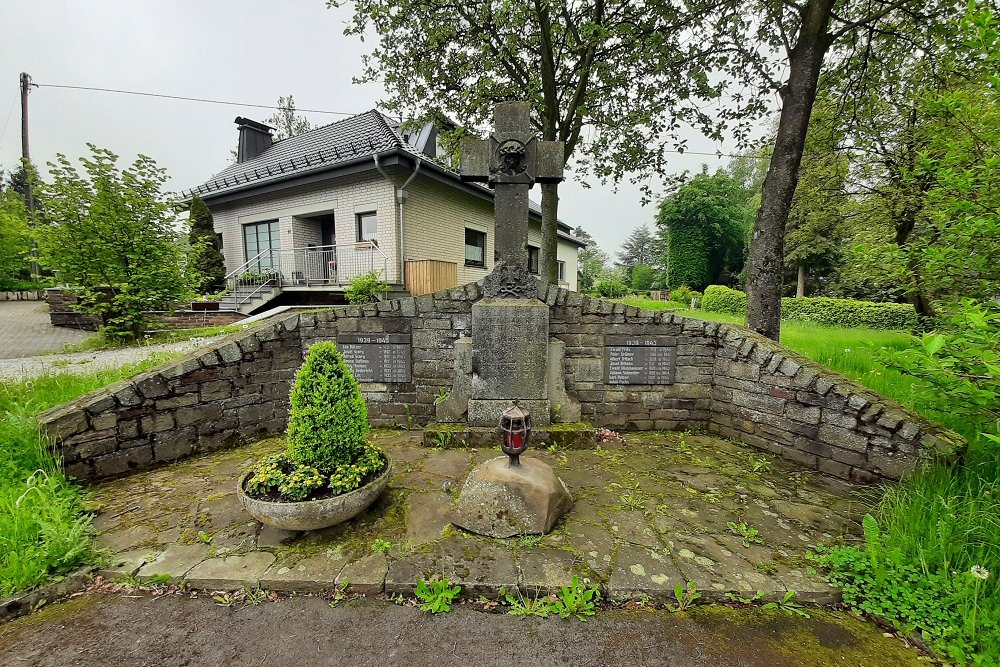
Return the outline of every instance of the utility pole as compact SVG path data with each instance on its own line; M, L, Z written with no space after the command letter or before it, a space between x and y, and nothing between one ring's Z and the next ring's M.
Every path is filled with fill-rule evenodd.
M26 173L25 192L26 206L29 214L34 213L34 203L31 179L28 170L30 163L28 112L28 100L31 84L31 76L23 71L20 75L21 128L22 162ZM37 254L37 244L32 240L32 254L31 269L32 279L37 281L40 273L40 267L36 260Z

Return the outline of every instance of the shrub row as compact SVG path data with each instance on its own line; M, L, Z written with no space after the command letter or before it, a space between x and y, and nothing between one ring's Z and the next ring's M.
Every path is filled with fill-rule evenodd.
M883 303L824 297L782 298L782 318L845 327L863 327L877 329L910 329L917 324L917 316L911 304ZM746 293L720 285L712 285L705 289L702 305L703 310L741 315L746 313L747 299Z

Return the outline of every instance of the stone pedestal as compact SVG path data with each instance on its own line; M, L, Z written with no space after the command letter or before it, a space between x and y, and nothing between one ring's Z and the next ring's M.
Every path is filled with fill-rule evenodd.
M547 385L548 324L549 310L547 305L536 299L485 298L472 306L473 372L468 414L469 424L473 426L496 426L499 422L500 414L516 400L531 411L533 423L547 424L550 418Z
M504 456L483 463L471 471L460 494L453 524L470 531L493 538L506 538L522 535L548 533L560 517L572 508L573 502L568 490L550 466L536 459L522 456L518 466L510 465L508 457Z

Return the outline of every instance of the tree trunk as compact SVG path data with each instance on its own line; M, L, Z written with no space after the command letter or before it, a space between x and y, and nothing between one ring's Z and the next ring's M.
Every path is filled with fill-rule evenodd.
M540 278L551 284L557 284L558 280L557 255L558 246L557 233L558 191L558 184L554 183L541 184L541 208L542 212L541 231L541 244L539 262Z
M789 55L789 78L781 92L782 109L773 152L764 185L747 264L747 326L772 340L778 340L780 333L780 308L783 279L783 262L785 229L797 182L810 116L815 99L823 60L831 42L827 29L834 0L810 0L806 6L798 38Z
M797 279L796 298L801 298L805 297L805 267L801 262L798 266Z

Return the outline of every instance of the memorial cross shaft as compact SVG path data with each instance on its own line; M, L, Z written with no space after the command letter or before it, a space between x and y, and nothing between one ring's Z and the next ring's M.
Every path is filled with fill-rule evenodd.
M524 271L528 269L527 237L528 225L528 191L534 183L557 183L563 180L564 146L562 141L540 141L535 137L530 124L530 104L526 102L503 102L494 107L494 131L487 139L467 138L462 142L461 177L463 181L486 182L495 190L495 224L494 255L495 269L504 265Z

